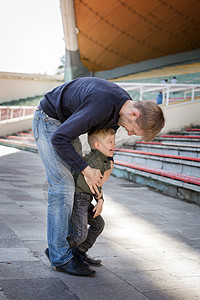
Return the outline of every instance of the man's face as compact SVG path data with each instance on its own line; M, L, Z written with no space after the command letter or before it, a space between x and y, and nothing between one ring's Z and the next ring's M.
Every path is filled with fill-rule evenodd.
M120 116L119 120L118 125L124 127L126 130L129 136L134 135L139 136L143 136L144 134L143 130L140 128L136 120L140 117L136 115L131 115L127 117L121 116Z
M97 149L105 155L111 157L113 157L115 148L116 148L115 139L115 134L113 135L112 133L112 135L110 134L103 138L101 137L98 138L98 147L96 147Z
M122 124L122 128L123 127L126 129L129 136L135 135L138 136L143 136L144 134L143 130L141 129L140 128L136 122L137 121L132 121L132 122L123 126Z

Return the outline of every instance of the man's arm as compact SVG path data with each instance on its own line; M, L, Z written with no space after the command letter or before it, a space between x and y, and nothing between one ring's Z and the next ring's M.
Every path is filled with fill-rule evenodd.
M98 107L94 99L88 96L88 98L85 102L81 104L79 108L55 131L51 140L53 146L56 151L61 158L77 173L81 172L86 168L84 173L88 174L88 178L92 176L90 169L86 169L87 165L87 163L83 161L82 157L76 152L72 145L72 141L81 135L87 132L93 128L101 124L106 121L113 110L113 105L104 99L102 99L101 103L98 103ZM97 182L99 178L95 176Z
M91 151L89 154L84 157L84 161L89 165L82 171L83 177L80 173L77 180L77 186L86 192L88 192L88 188L94 194L95 194L96 199L100 199L102 196L100 185L101 187L104 181L105 182L108 178L112 170L110 170L111 165L113 169L112 161L110 162L109 160L109 164L105 165L105 162L98 158L97 157L95 153ZM103 182L101 178L103 178L102 173L103 175L106 172ZM96 177L96 183L95 180L95 175ZM107 172L108 169L110 172ZM84 175L84 180L83 178Z
M98 188L99 185L100 187L100 183L102 176L102 175L99 169L95 169L90 167L91 166L87 166L82 172L82 173L84 176L86 182L90 189L93 194L98 193L96 194L100 195Z

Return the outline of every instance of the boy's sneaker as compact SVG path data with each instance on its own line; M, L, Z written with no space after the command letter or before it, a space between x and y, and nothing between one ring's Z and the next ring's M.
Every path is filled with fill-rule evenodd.
M94 259L90 257L86 254L85 262L86 262L92 265L97 266L102 266L101 261L100 259Z
M99 259L94 259L90 257L85 253L80 251L77 247L73 247L75 248L72 248L72 252L74 257L78 260L79 263L85 263L95 266L101 266L101 260Z

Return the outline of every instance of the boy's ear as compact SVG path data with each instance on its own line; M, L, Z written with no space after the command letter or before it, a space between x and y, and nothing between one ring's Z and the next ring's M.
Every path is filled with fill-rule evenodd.
M94 147L97 149L99 149L99 144L96 140L96 142L94 142Z

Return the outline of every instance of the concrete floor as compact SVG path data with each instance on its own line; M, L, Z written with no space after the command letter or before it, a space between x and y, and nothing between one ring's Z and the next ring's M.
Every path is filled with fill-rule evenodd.
M90 255L102 259L103 266L96 269L96 276L92 278L77 277L62 273L53 270L44 254L46 246L46 220L47 184L43 167L37 154L3 146L0 146L0 286L0 300L12 299L23 300L59 299L102 300L112 299L117 300L148 300L187 300L200 299L200 207L169 197L161 195L145 187L123 180L111 177L104 187L104 193L105 201L102 215L107 223L105 229L90 253Z

